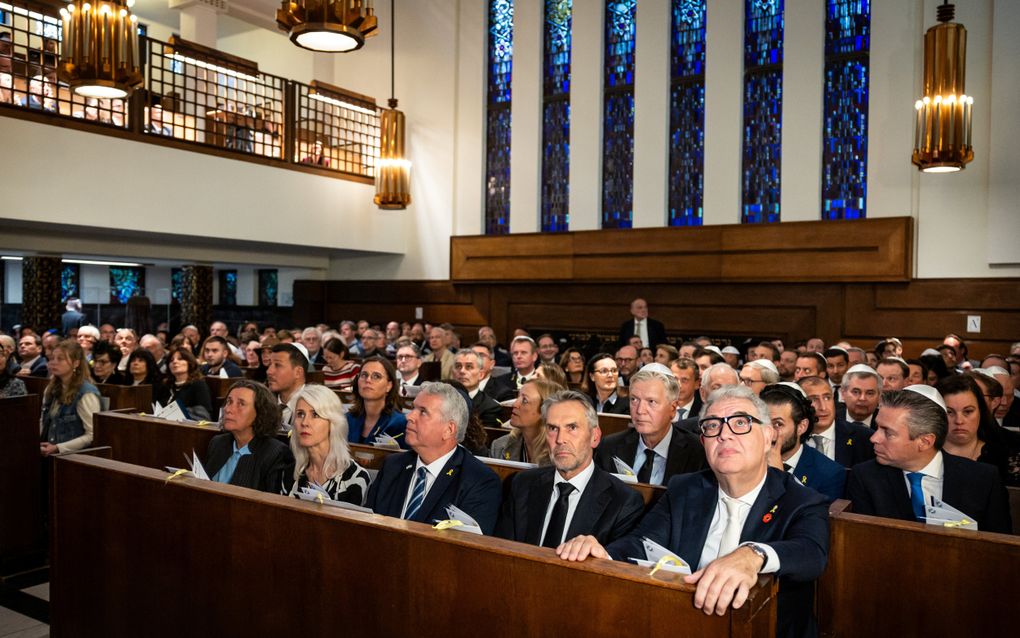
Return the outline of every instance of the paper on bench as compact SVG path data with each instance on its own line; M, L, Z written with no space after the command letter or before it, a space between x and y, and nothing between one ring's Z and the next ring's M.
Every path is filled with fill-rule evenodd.
M317 486L302 487L297 494L299 499L319 503L328 506L352 511L356 511L364 513L373 513L370 509L342 501L338 501L331 499L327 493Z
M633 558L629 558L640 566L645 567L655 568L680 574L687 575L692 573L690 566L682 559L659 544L647 538L642 538L642 542L645 550L645 559Z
M978 526L974 519L957 509L932 496L929 500L929 504L925 507L926 517L926 523L930 525L967 529L978 530Z
M484 462L489 465L496 465L520 469L529 469L539 467L534 463L495 458L484 458Z
M196 478L206 480L211 480L193 449L192 458L192 472Z
M623 481L629 483L638 483L636 474L631 466L624 462L619 457L613 456L613 462L617 471L614 474Z
M188 421L188 419L177 401L172 401L167 406L161 407L158 402L154 403L154 409L153 413L155 417L171 421L180 422Z
M394 437L385 433L381 433L377 435L372 444L375 447L391 449L400 449L399 443L397 441Z
M444 521L438 521L434 528L437 529L449 529L481 535L483 534L478 524L472 517L462 510L451 503L446 508L448 519Z

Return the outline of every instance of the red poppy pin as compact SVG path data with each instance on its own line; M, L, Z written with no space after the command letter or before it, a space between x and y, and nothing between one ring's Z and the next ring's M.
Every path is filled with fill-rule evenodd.
M778 505L774 505L772 509L763 516L762 522L766 524L770 522L773 518L773 514L775 513L778 508Z

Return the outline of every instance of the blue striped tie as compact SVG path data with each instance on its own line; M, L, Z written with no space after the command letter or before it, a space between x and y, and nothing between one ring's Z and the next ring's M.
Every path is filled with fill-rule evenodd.
M922 480L925 474L918 472L909 472L907 475L911 490L911 502L913 511L917 520L925 520L925 501L922 486Z
M410 521L420 508L425 498L426 479L427 469L423 466L418 468L416 480L412 490L411 497L403 518Z

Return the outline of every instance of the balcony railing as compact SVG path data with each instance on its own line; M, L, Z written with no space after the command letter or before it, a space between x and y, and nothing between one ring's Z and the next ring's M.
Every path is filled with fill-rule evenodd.
M61 21L46 12L53 10L26 0L0 0L0 114L30 111L41 116L33 119L59 124L77 119L76 127L99 132L119 128L119 135L161 142L274 165L311 167L364 182L373 178L380 147L379 113L374 99L321 82L305 84L260 71L257 63L172 37L168 43L142 36L145 83L129 100L82 98L57 79L58 48L61 37Z

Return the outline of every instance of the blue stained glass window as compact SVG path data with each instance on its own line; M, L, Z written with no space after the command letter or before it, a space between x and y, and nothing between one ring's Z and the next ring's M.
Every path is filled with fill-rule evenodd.
M485 234L505 234L509 232L510 192L511 94L513 40L513 0L490 0L488 20L488 95L486 139L487 144L486 177Z
M870 0L826 0L823 148L822 199L822 220L860 219L866 216L869 80L870 19Z
M66 302L68 298L73 297L80 298L80 266L77 264L70 264L66 263L62 265L61 280L61 290L62 294L61 299Z
M782 116L782 77L784 18L784 0L745 0L742 187L742 223L770 223L780 221L781 136Z
M636 0L607 0L605 22L605 65L603 137L602 214L602 228L631 228L633 223L633 159L634 137L634 89L636 22Z
M172 301L181 302L183 297L183 270L179 268L171 268L171 297Z
M278 304L278 271L275 269L260 269L258 272L258 302L260 307L275 306Z
M221 270L219 273L219 305L228 305L232 306L237 304L237 270Z
M542 143L543 151L542 166L541 229L545 232L567 231L569 227L569 188L570 80L572 0L545 0L543 131Z
M673 0L672 9L670 127L669 178L669 226L701 225L703 221L704 123L705 71L705 40L706 0Z
M109 268L110 288L110 303L126 303L131 296L144 294L145 280L145 271L143 267L111 267Z

